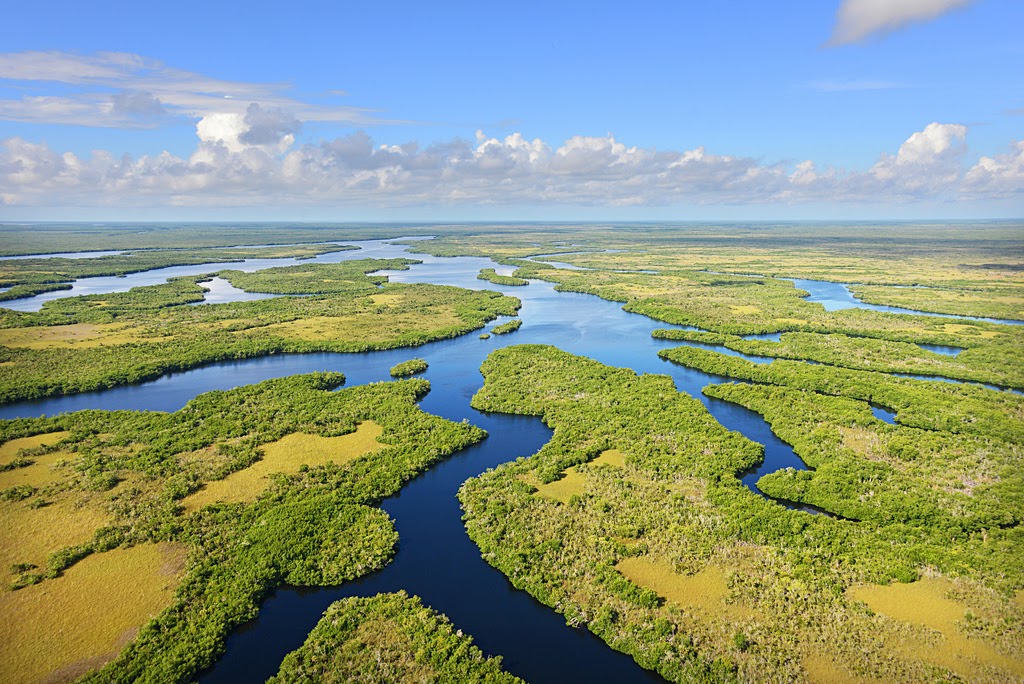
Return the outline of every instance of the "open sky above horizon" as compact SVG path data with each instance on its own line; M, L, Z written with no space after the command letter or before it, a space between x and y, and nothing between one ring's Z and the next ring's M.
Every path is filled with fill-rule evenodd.
M142 219L467 220L623 220L1024 217L1024 4L1016 0L857 0L691 3L319 3L201 3L188 0L172 3L20 3L6 8L0 41L0 220Z

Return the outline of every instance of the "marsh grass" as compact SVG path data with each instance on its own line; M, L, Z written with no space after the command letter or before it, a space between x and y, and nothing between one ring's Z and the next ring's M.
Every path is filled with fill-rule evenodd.
M1005 680L1007 674L1024 678L1024 658L1019 652L1015 657L998 652L990 645L968 637L962 628L972 611L964 601L951 597L957 587L947 578L928 577L909 584L873 585L855 585L845 592L850 600L863 602L873 611L893 620L918 627L914 630L881 632L888 646L910 659L918 659L947 668L969 680L987 679L993 681ZM990 668L996 668L1000 673L993 673Z
M204 488L182 500L186 512L193 512L213 503L253 502L271 483L270 476L275 473L295 473L303 466L318 466L331 462L340 465L387 446L378 440L384 429L372 420L361 422L354 432L336 437L325 437L303 433L293 433L275 442L263 445L264 457L249 467L231 474L226 478L207 483Z
M35 508L22 501L0 503L0 529L4 530L0 536L0 571L8 573L15 564L31 564L45 569L50 554L68 547L86 543L91 540L96 530L110 521L110 517L100 504L77 493L73 496L66 495L51 504Z
M9 440L0 445L0 465L8 463L18 456L19 452L25 449L33 449L42 446L50 446L71 435L66 431L60 431Z
M141 331L122 324L102 324L76 323L78 324L0 329L0 345L15 348L40 349L63 348L88 348L107 345L113 345L155 340L141 334Z
M38 488L62 480L64 475L56 466L62 461L75 457L69 452L54 452L38 456L33 456L31 465L0 471L0 491L20 485Z
M536 495L564 503L568 503L573 496L582 495L586 488L588 478L586 473L581 471L575 467L570 467L565 470L561 478L548 483L542 483L532 472L530 477L521 479L537 489ZM618 450L611 449L604 451L596 458L588 462L588 466L605 466L621 468L625 465L624 455Z
M0 681L10 684L71 681L113 659L139 628L169 604L184 568L185 547L170 543L148 544L91 555L78 563L59 578L0 595Z
M740 620L753 617L753 611L739 604L725 602L730 593L725 572L719 566L709 565L693 575L685 575L675 572L671 564L662 559L644 556L622 558L615 566L621 574L637 585L651 590L663 598L684 608L698 612L703 616Z

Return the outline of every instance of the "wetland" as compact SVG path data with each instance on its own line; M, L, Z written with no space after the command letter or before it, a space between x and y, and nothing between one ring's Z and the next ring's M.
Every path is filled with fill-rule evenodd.
M838 259L813 243L772 248L755 238L745 252L707 236L698 256L688 235L575 232L472 234L455 231L428 241L338 239L351 249L280 247L271 264L252 246L235 262L208 261L166 283L160 254L139 265L140 288L48 300L0 315L0 386L5 478L5 520L77 509L97 516L76 539L51 541L33 555L9 533L15 592L69 585L86 560L154 543L190 549L169 601L120 653L99 652L90 680L229 681L292 677L313 642L335 650L338 672L359 672L358 643L370 643L402 672L461 673L466 680L551 682L575 678L624 681L929 679L947 672L981 682L1021 677L1022 431L1022 382L1021 328L1007 320L1021 307L1019 273L957 267L964 253L907 246L921 263L877 287L893 291L931 263L935 284L983 292L998 275L999 307L961 301L961 319L903 287L893 303L921 305L911 313L877 310L859 301L829 310L796 276L826 274ZM890 609L874 588L914 586L937 577L941 624ZM843 254L843 282L867 282L880 257L864 246L858 260ZM452 656L427 664L411 658L428 634ZM1001 233L977 240L978 264L1008 244ZM239 291L203 304L210 276ZM352 625L339 632L317 622L328 608ZM224 604L215 623L201 628L195 616ZM956 383L908 378L899 374L936 375ZM390 381L415 367L415 380Z

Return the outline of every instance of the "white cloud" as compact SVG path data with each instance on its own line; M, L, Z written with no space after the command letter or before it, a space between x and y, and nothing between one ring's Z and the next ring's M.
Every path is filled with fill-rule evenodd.
M975 0L843 0L836 14L836 22L829 44L839 45L859 42L874 34L891 32L912 23L933 19L952 10L968 5Z
M51 88L53 83L63 84L62 95L31 94L18 99L0 99L0 119L38 123L73 124L102 127L152 126L154 121L139 121L140 117L166 114L198 119L217 113L246 115L249 103L256 103L270 111L280 110L299 120L340 122L357 125L384 123L371 109L315 104L290 97L288 84L228 81L170 67L159 61L128 53L103 52L86 55L64 52L27 51L16 53L0 53L0 80L15 81L19 88L30 91Z
M964 188L966 192L983 196L1008 197L1021 195L1024 191L1024 141L1015 141L1007 153L993 157L984 156L968 171L964 180Z
M502 205L629 206L850 202L874 205L969 198L1024 197L1024 143L1016 143L1007 154L981 158L965 172L966 126L934 123L909 136L893 153L883 153L875 164L861 172L818 166L810 159L789 167L750 158L715 154L701 148L679 151L632 147L611 136L575 136L557 146L516 133L499 139L478 132L474 140L457 139L424 147L416 143L378 144L363 132L314 144L295 146L293 135L297 122L282 112L252 105L243 112L206 115L197 125L198 145L187 158L165 153L122 158L100 150L84 158L13 137L0 145L0 196L5 204L25 206L96 206L401 207Z

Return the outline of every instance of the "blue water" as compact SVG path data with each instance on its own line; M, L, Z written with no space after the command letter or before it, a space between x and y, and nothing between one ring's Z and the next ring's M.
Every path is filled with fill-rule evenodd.
M808 292L807 301L818 303L823 305L826 311L833 311L852 308L858 308L890 313L920 315L944 318L974 320L1000 324L1015 325L1024 325L1024 321L1018 320L954 315L928 312L897 307L869 304L854 297L850 291L849 284L792 278L791 280L798 288Z
M936 353L954 357L958 356L962 352L964 351L964 348L944 345L926 344L920 344L916 344L923 349Z
M321 255L311 259L280 258L268 259L251 259L233 262L220 262L155 269L121 276L106 276L83 278L74 282L71 289L44 293L35 296L0 302L1 307L18 311L39 311L46 302L73 296L126 292L135 287L162 284L175 277L211 274L226 269L250 272L273 267L312 263L337 263L354 259L375 258L389 258L378 255L386 254L412 258L420 258L403 252L404 248L391 245L385 240L353 241L345 244L358 246L362 249L335 252ZM241 301L236 298L217 301Z
M872 413L875 418L889 424L895 424L896 413L887 410L876 406L871 406Z

